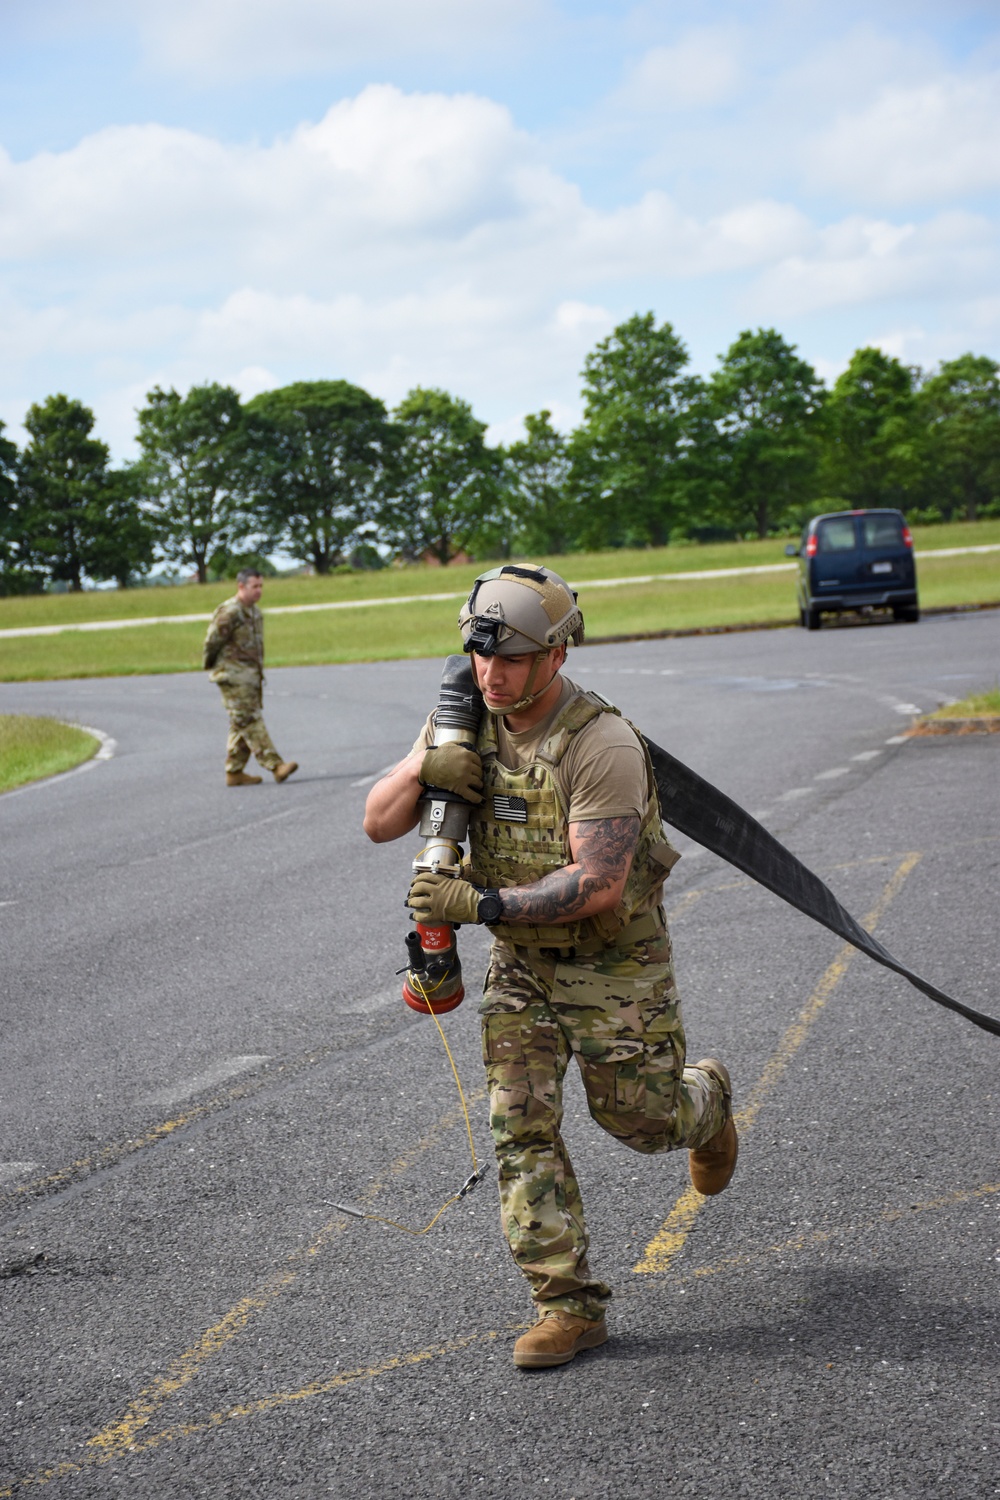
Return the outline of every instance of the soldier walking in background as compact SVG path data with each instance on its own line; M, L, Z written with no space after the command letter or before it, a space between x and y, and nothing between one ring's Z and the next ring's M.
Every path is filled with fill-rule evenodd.
M275 748L262 718L262 691L264 676L263 620L258 604L263 588L263 576L251 567L238 572L236 595L217 606L209 626L203 648L203 665L220 689L230 721L226 760L226 786L257 785L262 777L246 774L244 768L252 752L262 767L272 772L277 782L282 783L299 768L295 761L284 762Z

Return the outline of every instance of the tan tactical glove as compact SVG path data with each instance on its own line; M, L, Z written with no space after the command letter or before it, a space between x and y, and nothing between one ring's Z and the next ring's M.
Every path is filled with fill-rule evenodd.
M469 746L451 742L438 747L431 747L425 751L418 776L421 785L453 791L470 803L478 804L482 802L482 764L478 752Z
M462 878L432 872L418 874L412 882L406 901L417 921L431 925L442 922L457 924L473 924L478 922L478 907L483 891Z

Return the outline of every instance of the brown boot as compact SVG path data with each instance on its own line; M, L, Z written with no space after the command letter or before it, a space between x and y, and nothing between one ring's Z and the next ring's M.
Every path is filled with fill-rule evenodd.
M723 1191L730 1181L736 1166L738 1153L738 1138L732 1116L730 1075L727 1069L717 1058L707 1058L693 1065L712 1074L723 1086L725 1105L725 1121L719 1131L704 1145L689 1152L689 1169L692 1182L697 1191L709 1197Z
M298 763L294 762L281 762L279 765L273 768L273 774L276 781L280 784L287 780L294 772L298 770Z
M256 785L261 783L262 777L251 775L241 772L226 772L226 786L237 786Z
M514 1347L513 1358L515 1365L526 1368L542 1368L556 1366L570 1362L579 1351L596 1347L606 1342L608 1336L605 1318L590 1321L557 1308L542 1313L537 1324L518 1339Z

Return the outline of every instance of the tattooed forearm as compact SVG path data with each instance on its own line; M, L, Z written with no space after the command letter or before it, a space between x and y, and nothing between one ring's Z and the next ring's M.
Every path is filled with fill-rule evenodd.
M629 871L639 832L639 818L621 817L572 824L571 837L575 862L531 884L502 891L504 921L530 923L553 923L570 922L599 911L610 909L618 903Z

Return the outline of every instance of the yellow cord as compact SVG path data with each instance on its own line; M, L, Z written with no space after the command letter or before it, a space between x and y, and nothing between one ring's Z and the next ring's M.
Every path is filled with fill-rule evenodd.
M450 1063L458 1091L467 1131L473 1168L473 1178L478 1177L479 1171L468 1109L457 1068L443 1030L430 998L441 984L443 979L428 992L417 975L411 973L411 978L434 1020ZM448 1207L462 1198L471 1184L467 1183L461 1191L447 1200L423 1229L416 1230L390 1219L338 1205L354 1216L385 1224L417 1237L424 1235L433 1227Z
M408 1226L399 1223L390 1219L368 1213L356 1213L356 1216L368 1220L385 1224L398 1229L415 1237L419 1237L427 1233L435 1224L449 1206L458 1200L460 1195L455 1195L446 1201L423 1229L416 1230Z
M427 1005L443 1043L455 1080L465 1120L473 1168L473 1172L478 1172L478 1166L469 1116L458 1072L444 1032L437 1015L433 1008L428 993L417 976L413 975L414 980L421 997Z

